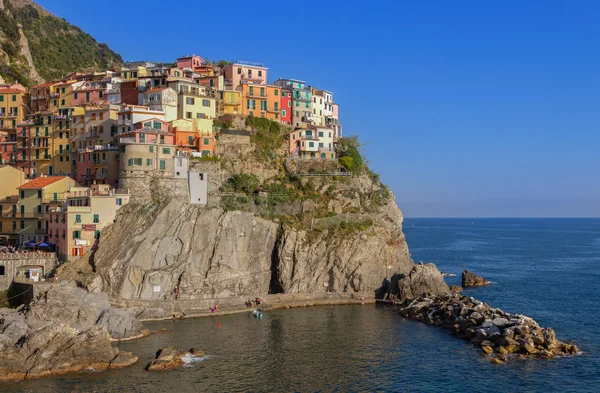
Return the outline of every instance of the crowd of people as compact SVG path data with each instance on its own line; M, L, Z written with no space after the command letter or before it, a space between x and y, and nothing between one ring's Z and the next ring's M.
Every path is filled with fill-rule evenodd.
M7 246L7 247L0 249L0 259L18 259L22 258L43 257L48 257L54 253L49 251L35 250L31 249L12 246Z

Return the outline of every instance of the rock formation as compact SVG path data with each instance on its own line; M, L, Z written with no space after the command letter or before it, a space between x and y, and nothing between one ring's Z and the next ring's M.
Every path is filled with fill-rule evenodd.
M426 323L451 329L456 336L468 340L472 343L481 347L484 355L491 357L494 363L500 363L519 356L549 358L576 354L580 350L574 345L557 341L553 328L541 328L535 320L522 315L507 313L472 298L455 294L434 297L421 296L413 300L407 299L400 309L400 315Z
M441 273L433 263L422 265L415 265L409 273L405 276L400 278L398 282L398 297L400 300L407 299L413 299L425 294L436 296L449 293L450 291Z
M37 295L32 304L18 311L14 309L0 309L0 380L24 379L90 369L103 370L127 366L136 362L138 357L126 352L121 352L110 344L113 339L120 339L140 334L140 325L130 311L111 309L105 294L89 294L84 290L63 285L54 285Z
M473 273L467 270L463 270L462 275L462 286L463 288L484 286L489 284L490 283L483 278L484 277L478 276L477 276Z
M204 352L193 348L188 351L181 350L174 347L166 347L157 351L155 359L146 365L145 371L164 371L171 370L178 367L184 363L188 357L193 358L199 358L204 356Z

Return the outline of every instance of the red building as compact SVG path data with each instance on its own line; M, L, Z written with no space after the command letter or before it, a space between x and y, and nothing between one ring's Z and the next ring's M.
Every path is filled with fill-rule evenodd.
M120 86L121 104L134 105L139 105L138 100L138 80L133 80L131 81L123 81Z
M281 122L285 124L292 124L292 103L291 92L281 89Z
M11 129L5 128L0 127L0 164L16 164L16 131Z

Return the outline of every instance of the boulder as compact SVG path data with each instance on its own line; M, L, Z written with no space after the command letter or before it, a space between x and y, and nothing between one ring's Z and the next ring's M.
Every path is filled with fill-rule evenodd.
M450 291L455 293L460 292L464 289L460 286L456 285L453 285L449 287L449 289Z
M467 270L463 270L462 275L462 286L463 288L472 287L484 286L489 284L490 283L483 278L484 277L478 276L477 276L473 273Z
M431 294L431 296L438 296L448 294L450 290L445 281L441 273L433 263L430 263L422 265L415 265L407 275L402 277L398 281L399 299L415 299L424 294Z
M129 311L112 309L105 294L90 294L82 289L65 285L50 285L39 293L29 306L18 311L13 309L4 309L0 310L0 376L0 380L21 379L60 374L88 369L103 370L131 365L137 361L137 357L127 352L120 351L111 345L112 340L140 334L141 326Z
M184 363L185 356L198 357L204 356L204 352L196 348L192 348L188 351L169 346L158 350L156 354L155 359L148 364L145 369L147 371L162 371L171 370L178 367Z
M484 345L483 347L482 345L482 352L485 354L489 354L493 353L493 349L492 347L488 345Z

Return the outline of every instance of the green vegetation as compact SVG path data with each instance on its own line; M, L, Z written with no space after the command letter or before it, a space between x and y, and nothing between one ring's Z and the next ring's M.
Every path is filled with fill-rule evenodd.
M202 162L219 162L220 160L221 159L217 156L192 156L190 157L191 161Z
M360 144L357 136L349 136L351 137L340 138L339 143L337 150L338 151L339 163L347 170L354 173L358 173L362 170L364 166L364 162L359 150Z
M233 192L239 192L250 193L254 192L260 183L260 182L257 176L252 174L236 174L231 177L228 182L233 188Z
M70 24L63 19L44 12L38 7L31 4L27 4L21 7L15 5L9 0L4 0L5 9L0 11L0 48L9 55L9 60L8 64L0 62L0 75L11 82L19 82L31 87L35 82L28 77L29 67L26 60L20 53L18 24L23 25L23 32L28 41L28 45L36 68L41 76L47 80L55 80L63 77L70 73L89 69L102 70L119 66L124 62L120 56L108 48L106 44L96 42L94 38L77 27Z
M251 141L255 148L255 153L260 161L265 162L276 158L276 151L281 148L282 145L285 141L285 132L281 124L265 118L259 118L250 116L245 119L245 125L252 128L255 132L251 136Z

